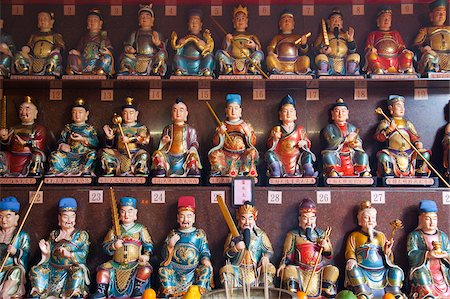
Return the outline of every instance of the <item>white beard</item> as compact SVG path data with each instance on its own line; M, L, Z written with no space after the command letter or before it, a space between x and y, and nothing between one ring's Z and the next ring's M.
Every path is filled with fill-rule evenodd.
M373 226L369 226L368 229L369 241L371 242L373 240L375 232L375 228L374 230Z

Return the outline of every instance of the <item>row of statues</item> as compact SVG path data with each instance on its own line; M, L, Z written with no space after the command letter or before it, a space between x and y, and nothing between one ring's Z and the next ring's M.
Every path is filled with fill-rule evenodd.
M325 261L332 258L334 250L330 240L331 228L323 230L316 226L317 210L315 203L306 197L299 205L298 227L288 232L285 239L281 261L277 270L271 261L274 251L268 236L257 224L258 211L252 203L246 202L236 210L238 236L228 235L224 248L225 265L219 271L221 284L226 288L267 285L273 287L275 275L279 277L281 287L293 292L302 291L310 298L335 298L337 293L336 282L340 274L339 269ZM84 298L88 295L89 273L86 263L90 244L88 232L75 228L77 204L75 198L62 198L59 202L58 229L51 232L48 239L38 241L43 259L28 272L31 285L30 298L60 297L69 298ZM148 228L137 222L137 209L136 198L124 197L119 200L117 224L107 234L101 247L112 259L98 266L96 278L97 290L91 298L129 297L140 298L145 290L151 288L150 279L153 270L149 260L155 249ZM392 222L393 233L390 238L377 229L377 211L367 200L360 205L357 215L359 229L349 234L345 243L345 287L360 299L380 298L388 292L396 298L406 298L401 289L405 278L403 270L395 264L392 250L394 231L403 227L399 219ZM193 196L183 196L178 199L177 227L170 231L164 242L158 274L160 285L159 295L165 298L183 296L191 285L195 285L202 294L213 288L211 255L205 231L194 226L196 209ZM418 227L407 236L407 252L410 268L408 279L411 285L411 298L426 299L448 298L450 294L450 247L448 236L438 228L438 211L435 201L421 200L418 209ZM0 200L0 232L1 256L6 262L0 273L0 297L5 298L19 298L25 295L25 281L30 244L29 235L23 231L12 241L18 226L20 205L15 197L9 196Z
M152 155L147 151L150 140L149 128L138 122L139 111L131 98L127 97L122 108L122 113L113 117L114 126L105 125L103 129L106 139L105 147L97 151L99 141L96 129L87 123L90 111L83 99L77 99L72 107L72 123L66 125L61 133L56 150L48 156L48 176L93 176L98 159L104 176L146 176L150 173L158 177L199 177L203 166L200 159L197 131L187 123L188 111L187 105L179 97L172 106L172 123L164 128L157 148ZM377 153L378 163L377 175L381 177L428 177L430 173L429 161L431 156L430 151L425 149L413 124L405 118L405 97L398 95L390 95L387 102L391 118L381 120L374 135L375 139L386 145ZM210 175L232 177L241 176L258 177L257 165L260 157L257 149L255 132L251 124L242 119L241 95L229 93L226 97L226 120L219 122L213 137L213 146L208 153L211 170ZM304 127L296 124L297 116L296 101L288 94L280 101L278 113L280 123L272 128L267 139L267 150L264 158L267 163L267 173L269 177L317 177L318 173L313 166L317 156L311 151L311 142ZM0 128L0 176L43 176L46 158L46 129L35 122L38 111L30 97L26 97L18 110L21 123L9 129ZM339 98L331 107L331 122L321 132L326 147L321 151L324 177L372 177L369 158L364 149L358 128L348 122L349 114L348 105ZM448 132L442 144L448 144Z
M360 68L361 58L355 40L355 30L351 27L345 30L343 22L343 16L339 9L333 9L326 21L322 21L321 32L313 44L308 42L309 33L301 35L294 33L295 21L293 10L286 10L280 15L279 22L280 33L273 38L267 47L266 65L269 74L311 74L312 64L308 55L313 52L317 75L359 75L363 71L369 74L384 74L415 73L413 52L407 48L399 31L391 29L392 9L384 6L377 14L377 30L369 33L364 50L366 64ZM202 12L197 9L190 11L188 21L188 34L179 39L176 32L172 32L169 43L175 52L172 65L174 76L213 76L216 64L220 75L262 74L261 65L265 57L262 46L257 36L247 31L248 23L248 8L240 5L233 9L232 18L234 33L226 33L221 25L217 24L226 35L222 47L214 53L214 41L209 30L202 28ZM16 52L11 37L5 34L0 35L0 75L7 76L11 73L21 75L50 75L59 76L63 74L62 53L65 49L62 35L53 31L54 15L49 12L39 12L38 17L38 32L32 35L26 45ZM118 75L147 75L164 76L168 70L168 56L165 39L154 29L155 16L151 5L141 5L138 14L139 29L133 32L125 43L119 60ZM97 9L92 9L87 16L87 33L81 39L76 49L70 50L67 61L66 74L71 75L91 74L112 76L115 71L113 48L107 32L102 29L103 23L101 12ZM418 70L422 75L431 72L450 72L450 26L446 25L447 0L435 0L430 5L430 23L428 27L421 28L414 42L414 47L419 51Z

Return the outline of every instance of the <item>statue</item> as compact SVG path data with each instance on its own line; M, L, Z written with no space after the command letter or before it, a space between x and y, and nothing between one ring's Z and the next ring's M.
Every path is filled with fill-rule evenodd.
M429 4L430 10L429 18L430 17L431 26L421 28L415 39L414 44L419 49L422 54L418 64L418 69L421 74L429 72L450 72L450 26L446 24L447 4L446 0L436 0Z
M148 165L149 154L144 148L150 143L150 134L147 127L137 122L139 112L133 102L133 98L127 97L125 100L125 104L122 108L122 117L113 117L117 127L111 128L108 124L103 127L106 137L106 144L107 148L103 149L100 155L104 175L108 176L119 175L125 175L129 174L139 176L146 176L148 173ZM120 129L122 127L122 133Z
M241 287L245 285L255 286L266 285L273 288L273 279L276 270L273 264L269 263L273 253L272 245L266 233L260 228L256 224L258 213L257 209L248 201L237 209L236 216L240 235L234 239L230 233L227 237L224 248L224 255L227 260L227 264L221 268L219 273L222 284L227 288Z
M167 61L168 55L166 50L166 46L160 33L153 30L155 16L152 8L152 4L148 5L141 5L138 13L139 29L133 32L124 44L124 52L121 57L119 75L154 75L165 76L167 69Z
M15 70L15 74L24 75L40 75L61 76L62 62L61 52L64 50L65 46L62 35L54 32L52 30L54 23L54 14L49 12L38 12L38 24L39 32L32 34L27 44L20 49L22 50L15 54L14 62Z
M450 123L445 126L445 134L442 141L443 149L443 166L445 167L446 171L446 176L449 177L450 175L450 168L449 164L450 160Z
M279 74L306 74L311 72L310 65L310 60L307 55L309 48L307 42L308 34L306 34L301 36L293 33L295 24L294 13L290 10L284 10L279 19L279 25L280 33L273 38L267 48L268 55L266 59L267 67L270 73Z
M223 43L223 49L217 51L216 58L219 64L220 74L228 75L239 74L260 74L256 66L261 67L261 61L265 58L258 37L245 31L248 26L248 12L247 7L243 7L240 5L233 9L233 26L235 30L234 34L227 34Z
M201 34L203 24L202 21L202 11L195 9L193 9L189 12L188 27L189 34L178 40L177 32L172 32L171 40L171 44L176 53L174 59L174 74L178 76L183 75L208 76L212 76L214 69L214 59L213 55L214 45L214 41L209 30L205 29L202 35Z
M232 177L244 175L254 177L258 176L256 167L259 157L258 151L255 147L256 139L253 127L248 123L241 119L242 114L241 103L241 96L238 94L228 94L226 97L226 115L227 119L221 126L217 127L213 140L214 147L209 151L208 156L211 166L211 176L230 176Z
M195 198L191 196L183 196L178 199L178 208L177 221L180 228L171 230L164 242L162 256L163 260L159 269L159 278L161 282L161 294L165 297L180 297L184 295L191 285L198 285L201 295L212 288L212 275L213 271L210 259L211 255L206 235L204 231L193 226L195 222Z
M1 199L0 204L0 260L3 262L7 254L9 254L2 272L0 272L0 298L6 299L15 298L22 298L25 294L26 271L28 266L28 258L30 250L30 237L26 232L21 231L13 244L10 244L15 237L19 223L19 214L20 204L15 197L10 196Z
M66 125L58 142L58 147L57 151L53 152L50 157L50 165L47 175L72 175L93 176L96 163L96 148L98 144L98 140L97 133L94 127L86 123L89 115L89 111L85 103L84 99L78 98L72 107L72 117L73 123Z
M450 298L450 245L448 236L442 231L437 228L438 222L438 209L436 203L430 200L422 200L419 205L419 224L417 228L408 235L407 248L410 270L411 293L410 297L421 299Z
M76 221L77 201L73 198L68 197L59 199L59 205L58 224L60 228L51 232L48 240L41 239L38 244L42 254L42 258L38 265L33 266L29 274L32 288L29 295L33 298L85 298L88 294L89 276L89 272L86 261L89 249L90 242L88 233L83 230L75 229Z
M4 20L0 19L0 77L9 77L11 73L12 67L12 63L14 58L13 54L15 51L15 45L11 36L3 32L3 21Z
M355 33L354 28L350 27L345 32L343 25L343 16L339 9L334 8L327 19L326 24L322 23L322 34L320 34L314 43L315 52L319 53L315 58L315 63L318 68L318 75L359 75L359 71L360 55L356 52L357 46L354 37Z
M77 48L69 51L66 71L68 75L74 75L87 74L113 76L114 72L114 58L112 52L112 45L106 31L102 30L103 20L101 13L99 9L91 9L87 17L87 27L88 33L83 36L79 42Z
M0 175L27 176L39 177L43 175L44 164L46 157L44 152L46 148L46 136L47 132L44 126L34 123L38 115L38 109L29 96L26 96L19 108L19 116L21 124L15 126L10 129L0 129L0 144L4 152L0 152Z
M349 115L349 110L347 105L342 99L338 99L331 109L331 118L333 122L325 127L322 132L327 147L322 151L324 176L329 177L371 177L369 163L369 159L362 146L362 141L359 135L359 130L353 125L347 122Z
M165 127L162 133L158 149L154 153L152 159L152 168L155 172L157 176L200 176L200 170L202 167L198 150L199 144L197 140L197 133L195 129L186 123L188 115L187 106L179 97L172 107L172 124Z
M291 176L298 177L302 176L309 177L317 176L317 172L314 171L313 163L315 160L315 156L310 150L311 142L308 138L306 130L303 126L297 126L295 122L297 120L296 107L296 102L290 95L286 95L280 102L278 115L281 123L281 125L273 127L268 138L267 143L269 149L266 153L266 159L268 166L268 177L282 177Z
M324 231L316 226L316 204L309 198L305 198L299 205L299 227L290 231L287 235L284 243L283 252L283 257L276 275L281 276L281 286L292 292L304 291L310 299L323 296L323 298L332 298L336 297L337 289L336 282L339 275L339 270L334 266L324 264L323 258L330 259L333 254L333 248L329 236L330 230Z
M122 197L119 202L120 209L119 216L121 222L118 233L115 229L111 229L106 236L103 243L103 249L108 255L113 256L111 260L99 266L97 270L97 291L93 296L93 298L129 297L134 298L140 298L146 288L150 288L150 276L152 272L152 268L149 262L153 247L153 243L147 228L143 225L135 222L137 219L136 199L132 197Z
M411 147L405 140L404 137L415 146L429 162L431 156L430 152L423 148L423 145L417 132L412 123L408 120L404 118L405 110L404 104L405 100L404 96L394 95L390 95L387 101L389 111L393 119L390 123L386 119L381 120L376 130L375 137L376 141L386 143L387 147L381 150L377 153L378 163L378 176L393 176L398 177L425 176L429 176L431 172L428 166L423 160Z
M407 73L415 73L413 65L413 60L414 56L413 52L407 49L400 34L397 30L391 30L392 12L391 7L384 7L378 12L377 19L377 24L378 30L369 33L366 43L365 49L366 57L366 65L364 69L367 71L367 74L384 74Z
M357 216L358 222L360 229L351 233L346 240L345 256L346 262L346 274L345 285L357 295L358 299L381 298L386 293L390 293L397 298L407 298L401 291L404 275L402 269L394 264L392 248L394 241L392 237L389 241L382 232L375 230L377 223L377 213L376 209L372 207L370 201L365 201L361 203Z

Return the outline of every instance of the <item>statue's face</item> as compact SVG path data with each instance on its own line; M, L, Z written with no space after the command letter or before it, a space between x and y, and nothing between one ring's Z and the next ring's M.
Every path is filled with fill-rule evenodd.
M242 12L238 12L233 18L233 25L236 31L245 31L248 26L248 18L246 14Z
M405 113L405 109L404 104L402 101L398 101L388 106L390 113L393 117L403 117Z
M367 231L370 229L374 229L377 225L377 213L375 209L371 208L370 209L366 209L361 212L358 216L358 225L360 225L363 230L363 231Z
M240 119L242 115L242 110L240 105L236 103L231 103L227 105L226 110L226 116L229 121L236 121Z
M190 16L188 22L188 31L192 34L198 35L201 32L202 28L202 22L200 16Z
M188 113L187 107L184 103L180 102L181 103L174 104L172 107L172 121L177 124L183 124L187 121Z
M126 124L133 124L137 122L139 111L136 110L132 108L125 108L122 110L122 114L123 122Z
M75 124L83 124L88 120L89 112L90 111L86 111L86 109L82 107L75 107L73 108L72 109L72 119Z
M392 23L392 14L390 13L382 13L377 19L377 26L380 30L385 31L386 31L390 30Z
M430 212L426 213L421 213L419 216L419 228L421 228L423 232L428 233L435 233L438 223L438 218L437 213L433 212Z
M6 229L13 228L18 226L19 214L17 214L13 211L7 210L2 210L4 211L0 211L0 224L2 229Z
M31 103L22 103L19 108L19 117L20 119L23 124L29 124L34 123L34 120L38 118L37 117L38 111L35 105Z
M299 225L302 229L306 230L308 228L314 229L316 226L316 213L312 212L301 212L299 216Z
M241 230L248 229L252 230L255 226L256 222L253 214L251 213L247 213L240 215L240 218L238 219L238 223L239 227Z
M282 106L279 112L279 118L282 122L283 124L292 123L296 121L297 119L296 110L294 106L290 104L287 104Z
M180 229L189 229L194 225L195 221L195 213L191 211L187 210L182 210L184 211L178 212L177 217L177 221L179 225Z
M60 212L58 216L58 225L59 225L61 229L66 230L72 229L75 227L76 221L76 213L73 211L62 211L64 212Z
M349 115L349 111L347 107L343 106L337 106L331 110L331 114L332 120L336 123L345 123L348 119Z
M331 16L328 21L330 23L328 24L331 31L332 30L335 28L339 28L337 29L342 30L343 28L343 20L340 14L335 14Z
M39 31L45 32L50 31L53 27L54 20L52 18L47 12L40 12L38 15L38 23L37 27L41 30Z
M120 221L121 219L122 224L128 225L129 224L133 224L137 219L137 211L139 211L135 208L130 206L122 206L124 207L120 207L119 215Z
M442 6L440 6L436 8L430 13L430 19L432 24L436 26L441 26L445 24L446 20L446 13L447 15L446 7Z
M94 15L89 15L87 18L87 30L90 32L94 33L99 32L102 28L103 22L98 16Z
M153 27L154 23L154 17L148 12L141 12L138 18L140 27L146 29L150 29Z
M293 17L293 16L286 14L282 16L279 21L279 27L281 31L281 32L285 33L294 31L295 21Z

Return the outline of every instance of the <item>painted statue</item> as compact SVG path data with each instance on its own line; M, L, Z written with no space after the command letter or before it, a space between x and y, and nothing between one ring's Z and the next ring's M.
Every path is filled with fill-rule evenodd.
M25 291L26 273L28 265L28 258L30 251L30 238L28 234L22 230L12 245L11 243L17 233L19 222L19 216L20 204L15 197L9 196L0 200L0 258L2 263L9 252L9 257L7 258L2 272L0 272L0 298L6 299L15 298L21 298L25 296Z
M368 155L365 152L362 145L362 141L359 135L359 130L353 125L347 122L349 115L349 110L347 105L342 99L338 99L331 109L331 115L332 123L328 124L322 131L326 146L322 152L323 164L323 174L327 177L371 177Z
M315 50L318 54L315 58L315 63L318 68L317 75L359 75L359 71L360 55L356 52L357 46L354 37L355 33L354 28L350 27L345 32L343 25L343 16L339 9L336 8L332 10L325 23L322 24L322 34L320 34L314 43Z
M72 117L73 123L65 125L58 142L58 147L57 151L53 152L50 157L49 168L47 175L75 175L90 176L94 175L97 154L95 149L98 145L98 140L97 133L94 127L86 123L89 115L89 110L85 103L84 99L78 98L72 107Z
M22 47L20 51L15 54L14 65L14 73L21 75L49 75L60 76L62 69L62 61L61 52L64 50L65 46L62 35L52 31L54 23L54 15L52 12L38 12L38 23L37 25L39 32L32 34L26 45Z
M359 299L382 298L385 293L390 293L397 298L407 298L401 291L404 278L404 274L401 268L394 264L394 259L392 249L394 241L393 238L387 239L383 232L375 230L377 223L377 210L371 206L370 201L365 201L361 203L357 216L358 222L360 229L351 233L346 240L345 256L346 262L346 273L345 286L351 290Z
M429 27L424 27L420 29L418 34L415 39L414 44L421 52L421 57L418 64L418 71L422 74L429 72L450 72L450 25L446 24L447 12L447 1L443 0L436 0L429 4L430 9L430 13L429 15L431 23Z
M267 67L270 73L277 74L305 74L310 72L310 60L307 55L309 48L306 34L301 36L293 33L295 25L294 13L290 10L284 10L281 15L278 22L280 33L274 37L272 39L267 49L268 54L266 60Z
M85 298L88 294L88 285L90 284L88 267L86 262L90 244L89 235L86 231L75 228L76 220L77 203L74 198L66 197L59 200L58 209L59 207L58 221L59 229L52 231L47 240L42 239L38 242L42 257L38 265L32 267L29 274L32 288L29 295L33 298Z
M11 36L3 31L3 21L4 20L0 19L0 77L8 77L11 73L12 68L12 64L14 60L15 45Z
M414 55L413 52L407 49L403 40L400 34L397 30L391 30L392 15L392 11L390 7L384 7L378 12L377 19L377 24L378 30L372 32L368 35L365 48L366 60L366 64L365 69L368 74L385 74L408 73L415 73L413 62Z
M391 123L384 119L380 121L375 134L375 139L379 142L385 143L386 147L377 153L378 163L378 176L393 176L397 177L420 176L429 176L431 172L428 166L421 157L420 158L405 139L405 138L419 150L425 159L429 161L431 157L431 153L425 149L416 130L411 122L404 118L405 110L405 97L397 95L390 95L387 101L389 111L392 117Z
M103 245L103 249L108 255L113 256L111 260L99 266L97 270L97 291L92 298L113 298L123 297L140 298L146 288L150 288L150 276L152 272L152 268L149 262L153 247L153 243L148 230L144 225L135 222L137 219L137 212L136 199L132 197L122 197L119 201L119 218L121 223L119 228L120 232L116 232L114 228L109 231L104 240Z
M450 129L450 123L446 125L445 129L445 133L442 141L443 149L443 165L446 170L446 175L447 177L450 176Z
M410 271L409 279L411 283L411 298L424 299L450 298L450 245L448 235L444 232L438 229L438 209L436 203L431 200L421 200L419 206L418 227L408 235L407 244L407 249Z
M76 48L69 51L66 71L68 75L74 75L87 74L112 76L114 73L114 58L112 52L113 50L111 42L106 31L102 30L103 20L100 10L96 9L91 9L87 17L87 28L88 32L81 38Z
M282 287L292 292L302 291L307 293L309 298L335 298L337 291L336 282L339 275L339 271L337 267L325 264L324 259L330 259L333 254L333 250L328 231L324 231L316 226L316 204L310 199L305 197L299 205L299 227L290 231L286 236L283 249L283 257L276 275L281 277ZM314 266L317 262L317 265L314 271Z
M226 97L226 120L221 126L217 127L213 139L213 143L214 147L209 151L208 156L211 166L211 176L230 176L232 177L244 175L254 177L258 176L256 167L259 159L259 153L255 147L256 139L253 127L248 123L241 119L242 114L241 101L241 96L238 94L228 94Z
M42 176L46 157L44 152L46 148L46 137L47 131L45 127L39 124L35 123L38 115L38 110L36 105L32 102L31 97L26 96L19 108L19 116L21 123L9 129L0 129L0 143L2 150L0 153L0 175L21 176Z
M211 256L207 238L205 232L201 229L194 227L195 219L195 198L191 196L183 196L178 199L178 209L177 220L179 228L171 230L164 242L162 253L162 260L159 270L159 277L161 284L161 295L165 297L179 297L183 296L191 285L198 285L201 295L213 287L212 278L213 268L210 260Z
M172 124L165 127L162 133L158 149L154 153L152 159L152 168L157 176L200 176L200 171L202 168L198 151L199 144L197 140L197 131L191 126L186 123L188 115L188 110L186 105L179 97L172 107Z
M176 32L172 32L171 41L172 47L176 53L175 54L173 64L174 74L178 76L183 75L206 76L212 76L214 69L214 59L213 55L214 45L214 41L209 30L205 29L202 34L202 11L197 9L193 9L189 12L188 27L189 34L179 39Z
M231 33L227 34L224 40L222 49L217 51L216 55L216 59L219 65L220 74L228 75L239 74L260 74L258 68L254 65L261 66L261 62L264 58L262 47L257 36L249 33L246 30L248 26L248 9L240 5L233 9L233 26L235 30L231 35Z
M254 287L266 285L273 288L273 279L276 270L274 265L269 261L273 254L273 250L272 245L266 233L256 225L258 210L250 202L246 202L237 209L236 216L238 225L239 237L233 238L230 232L227 237L224 248L224 254L227 261L227 264L221 268L219 274L222 285L226 288L241 287L245 285L255 286Z
M138 14L139 29L132 33L124 44L124 52L121 57L119 71L119 75L153 75L164 76L167 70L167 60L168 56L165 43L160 33L152 29L154 25L155 16L152 8L152 4L148 5L141 5Z
M289 177L294 176L298 177L302 176L307 177L317 176L317 172L314 171L313 163L315 160L315 155L310 151L311 143L307 135L306 129L302 126L297 126L295 122L297 121L296 102L290 95L286 95L281 101L279 107L278 114L281 124L272 128L269 136L267 142L269 149L266 153L265 157L268 165L268 173L269 177Z
M106 137L106 148L101 151L101 162L104 175L108 176L117 175L129 175L144 176L148 174L148 165L149 153L144 149L150 143L150 134L147 127L137 122L139 112L133 102L133 98L127 97L125 100L125 105L122 106L122 117L117 117L121 120L118 123L116 116L114 119L117 123L113 129L108 124L103 127ZM127 154L129 150L130 155ZM118 126L120 125L122 129Z

